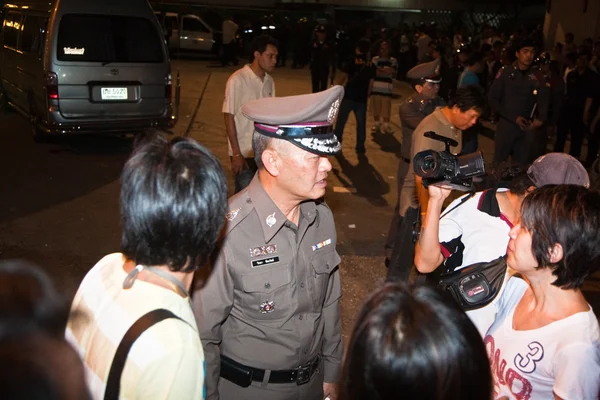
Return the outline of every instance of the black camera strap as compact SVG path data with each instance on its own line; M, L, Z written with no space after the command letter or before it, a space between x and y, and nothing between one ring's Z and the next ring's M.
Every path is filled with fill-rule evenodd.
M128 329L118 346L110 368L107 380L104 400L118 400L120 394L121 378L129 352L135 341L148 329L154 325L166 319L173 318L188 323L170 311L165 309L156 309L147 313L141 317Z
M468 193L470 194L464 196L459 203L446 212L440 216L440 220L448 214L456 209L465 203L466 203L466 201L473 197L476 193L475 191L472 191Z

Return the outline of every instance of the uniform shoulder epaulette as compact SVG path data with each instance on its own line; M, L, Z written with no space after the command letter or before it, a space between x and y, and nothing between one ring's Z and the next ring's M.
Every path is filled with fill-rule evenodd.
M230 199L228 206L228 210L229 210L225 216L226 222L226 233L228 233L232 230L242 221L249 215L254 208L252 201L246 192L242 194L234 197Z
M325 221L330 221L333 223L334 219L333 218L333 213L328 205L325 201L324 201L317 203L317 210L318 216L320 221L327 220Z

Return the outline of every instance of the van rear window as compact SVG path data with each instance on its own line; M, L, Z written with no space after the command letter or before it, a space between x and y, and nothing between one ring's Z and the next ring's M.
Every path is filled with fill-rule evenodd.
M62 17L59 25L57 59L61 61L140 63L159 63L164 61L162 39L156 27L149 19L124 16L88 14L67 14Z

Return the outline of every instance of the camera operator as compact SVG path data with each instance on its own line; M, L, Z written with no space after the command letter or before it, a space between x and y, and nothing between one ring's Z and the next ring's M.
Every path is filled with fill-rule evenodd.
M509 170L506 175L513 175L507 188L493 188L457 199L447 207L449 211L440 218L443 202L450 195L451 190L432 185L428 187L429 198L427 212L423 219L423 225L419 239L416 244L414 263L420 273L430 273L439 268L441 273L454 271L479 262L488 262L505 255L509 237L509 230L519 222L521 204L526 195L536 188L549 184L572 184L589 187L589 177L581 163L571 156L561 153L550 153L537 159L527 170ZM496 302L501 297L499 293L493 302L484 307L467 312L483 337L494 320Z
M433 113L423 119L414 131L409 168L400 195L399 215L401 216L400 226L397 234L387 279L391 281L398 280L408 281L412 269L414 256L413 225L417 220L420 212L424 216L428 202L428 191L423 187L421 178L415 175L413 161L415 155L424 150L429 150L443 151L445 147L443 142L426 137L424 133L432 131L441 136L455 140L458 145L449 149L453 153L459 153L462 148L462 130L467 129L476 123L485 106L485 99L483 94L477 87L467 86L457 90L456 94L446 107L436 109Z

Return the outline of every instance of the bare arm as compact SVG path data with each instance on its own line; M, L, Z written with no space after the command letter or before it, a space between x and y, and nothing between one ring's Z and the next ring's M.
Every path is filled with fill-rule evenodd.
M241 152L237 136L237 131L236 129L234 115L229 113L223 113L226 131L227 136L231 145L232 151L233 152L232 159L232 171L236 174L240 173L245 165L247 166L245 159Z
M429 193L429 198L427 212L423 219L422 229L421 234L415 248L415 256L414 263L420 273L429 273L435 270L444 260L443 254L440 249L439 232L439 224L440 216L444 201L452 191L431 185L428 189Z
M334 85L345 85L348 76L345 72L339 71L338 73L337 71L335 78Z
M238 140L237 135L237 128L236 130L234 115L229 113L223 113L224 117L225 129L226 127L226 133L232 148L233 155L240 154L240 149Z

